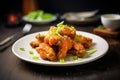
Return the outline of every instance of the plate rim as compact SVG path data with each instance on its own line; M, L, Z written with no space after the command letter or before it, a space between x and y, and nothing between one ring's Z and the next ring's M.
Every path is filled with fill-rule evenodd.
M82 62L81 60L80 62L75 60L73 61L72 61L68 62L70 61L62 63L60 62L55 62L55 63L51 61L44 60L42 60L46 62L44 63L41 61L39 62L35 60L25 58L16 53L14 49L15 46L20 40L32 35L34 35L38 33L45 33L48 31L41 31L39 32L32 33L22 37L15 42L12 46L12 51L14 55L22 60L32 63L41 65L50 66L73 66L80 65L88 63L95 61L100 58L104 56L107 52L109 48L109 46L106 40L103 38L99 36L88 32L82 31L77 31L77 33L81 33L79 32L84 33L85 33L101 38L103 41L104 39L105 44L106 42L107 47L104 53L102 53L102 55L96 57L90 60Z

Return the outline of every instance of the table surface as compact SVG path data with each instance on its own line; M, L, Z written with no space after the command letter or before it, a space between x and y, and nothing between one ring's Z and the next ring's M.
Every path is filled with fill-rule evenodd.
M62 67L54 67L38 65L26 62L22 60L21 60L14 55L11 49L12 45L5 49L4 51L0 52L0 80L114 80L120 80L120 39L105 38L109 44L109 49L106 55L105 55L101 58L95 61L85 64L76 66ZM1 41L5 38L13 34L15 34L18 32L20 33L23 27L23 25L19 26L20 27L10 28L6 27L1 25L0 28L0 41ZM56 21L55 23L53 23L45 25L33 25L32 30L28 33L30 34L35 32L48 30L52 25L56 25ZM78 25L80 26L75 26L76 29L81 31L85 31L88 32L93 33L93 28L97 26L87 26L81 25L83 26Z

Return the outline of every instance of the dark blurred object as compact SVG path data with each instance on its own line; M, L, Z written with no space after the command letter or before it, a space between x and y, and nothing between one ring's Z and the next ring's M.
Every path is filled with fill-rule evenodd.
M34 0L32 1L36 1L38 6L38 9L43 9L44 11L56 14L56 13L63 14L67 12L78 12L92 10L98 9L99 11L98 15L99 14L112 13L120 13L119 0L103 0L105 1L101 0L74 0L76 1L72 0ZM31 0L4 0L0 0L0 20L4 20L4 16L9 13L12 12L18 12L26 14L24 13L27 12L28 9L31 10L29 9L34 7L26 4L31 4L29 3L31 3ZM24 1L28 1L24 5L22 4L24 3L26 2ZM28 7L26 8L22 6L24 6Z
M99 25L98 27L93 29L93 33L106 38L118 38L120 35L120 31L111 31L103 26L104 25Z
M63 14L67 12L75 12L86 11L98 9L99 10L99 14L106 13L118 13L120 12L119 1L120 0L108 0L110 1L106 0L102 1L104 0L38 0L39 6L40 8L44 10L49 12L56 13L56 12L59 13Z
M22 3L23 9L23 15L25 15L32 11L34 11L38 9L38 7L37 2L38 4L37 0L23 0L23 5Z
M7 27L17 27L21 22L21 15L18 13L11 13L9 14L8 14L6 19L5 24Z
M17 12L21 13L22 11L22 6L21 8L22 4L22 0L0 0L0 20L5 21L5 19L9 12L10 13L17 13Z
M91 10L93 11L89 11L77 12L69 12L62 15L64 16L61 16L61 18L68 22L72 24L91 24L96 22L100 20L100 15L97 15L98 11L99 10Z

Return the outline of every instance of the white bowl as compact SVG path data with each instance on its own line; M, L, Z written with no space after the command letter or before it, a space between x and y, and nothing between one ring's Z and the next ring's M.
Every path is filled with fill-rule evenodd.
M114 31L115 30L119 29L120 27L120 15L118 14L103 14L105 15L101 15L101 22L105 28L107 28Z

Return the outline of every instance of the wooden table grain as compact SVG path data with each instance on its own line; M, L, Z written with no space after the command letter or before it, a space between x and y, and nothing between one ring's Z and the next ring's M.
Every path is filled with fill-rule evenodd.
M54 67L38 65L26 62L22 60L21 60L14 55L11 49L12 45L6 49L4 51L0 52L0 80L120 80L120 41L119 39L115 39L107 38L109 39L104 38L108 41L109 45L109 49L106 55L105 55L101 58L95 61L85 64L76 66L62 67ZM8 36L9 36L16 33L16 32L20 32L22 30L23 26L21 26L14 28L8 28L4 26L1 26L0 29L0 41L1 41ZM50 26L55 25L57 24L55 23L51 24L43 25L33 25L32 30L28 33L30 34L36 32L48 30ZM86 31L92 33L93 33L92 31L95 26L75 26L77 29L78 30Z

